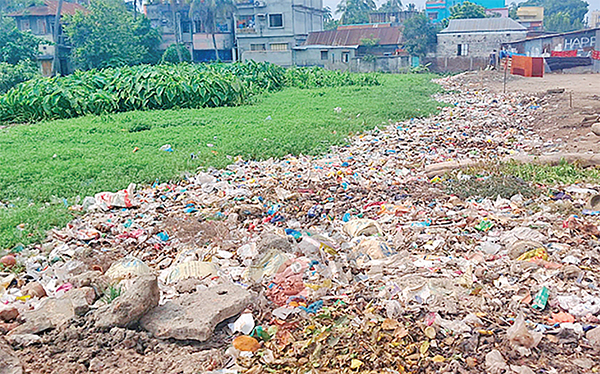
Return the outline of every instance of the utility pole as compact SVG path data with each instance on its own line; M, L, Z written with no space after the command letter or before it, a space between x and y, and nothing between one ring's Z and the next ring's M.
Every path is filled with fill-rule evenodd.
M60 45L59 41L60 29L60 22L63 0L58 0L57 13L55 17L54 30L54 34L53 36L55 45L53 62L52 67L52 75L56 77L58 70L59 51Z

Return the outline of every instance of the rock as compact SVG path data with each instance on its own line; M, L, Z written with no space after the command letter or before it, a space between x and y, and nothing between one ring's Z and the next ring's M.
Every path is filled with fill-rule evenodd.
M7 322L16 319L19 315L19 314L18 310L14 307L1 304L0 305L0 320Z
M195 291L197 286L202 284L202 280L201 280L197 278L188 278L178 281L175 285L175 289L180 293L191 293Z
M589 342L589 344L595 347L600 348L600 326L587 331L586 336L586 337Z
M287 239L277 235L269 234L258 241L257 245L257 249L259 254L264 253L271 249L276 249L286 253L292 253L293 251L292 247L290 243Z
M591 130L595 135L600 136L600 122L599 122L592 124L591 129Z
M39 336L34 334L18 334L16 335L11 335L7 336L7 339L10 344L15 347L25 347L36 344L41 344L43 339Z
M28 295L32 297L42 298L43 297L47 296L47 294L45 290L41 284L37 282L30 282L21 289L21 291L24 295Z
M69 278L69 282L76 288L85 287L89 287L93 288L98 296L102 295L110 283L108 278L102 275L102 273L98 271L88 271L79 275Z
M0 338L0 374L22 374L23 370L21 365L18 359L15 355L11 347L7 344Z
M1 257L0 259L0 263L5 267L8 268L12 267L16 265L16 258L11 254Z
M75 316L73 305L69 298L45 298L38 308L32 311L27 311L23 312L22 316L25 321L25 323L17 327L10 332L9 335L30 334L34 334L58 327L65 323L73 317Z
M126 286L122 294L112 301L111 303L100 308L94 313L94 317L97 327L104 329L115 327L125 327L130 326L138 322L140 318L150 310L158 305L160 295L156 275L142 275L132 280L128 287Z
M234 284L221 284L210 288L190 294L185 294L174 300L153 309L141 319L141 326L158 338L165 339L172 338L180 340L190 340L205 341L210 337L216 325L226 319L241 313L254 299L254 294Z
M64 297L70 298L73 305L74 311L76 315L81 316L85 314L89 311L90 307L94 302L96 298L96 294L94 290L90 287L82 287L80 288L73 289L66 293Z

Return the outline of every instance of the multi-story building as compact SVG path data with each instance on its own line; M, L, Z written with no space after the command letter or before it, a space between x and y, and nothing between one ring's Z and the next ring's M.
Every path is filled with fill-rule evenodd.
M600 27L600 10L590 11L588 23L590 28L595 28Z
M531 32L543 32L544 7L518 7L517 12L518 22L527 28Z
M463 3L466 0L426 0L426 13L429 19L433 22L440 22L450 16L450 8L455 5ZM508 12L506 11L505 0L469 0L472 2L482 6L492 13L499 13L502 15Z
M307 38L310 32L323 30L323 5L322 0L237 0L237 12L235 16L235 32L237 44L238 60L268 61L284 66L293 66L293 48L302 44Z
M215 43L219 59L223 61L232 61L234 58L234 51L235 43L233 29L233 16L217 20L217 29L213 40L213 34L207 31L199 18L194 15L190 15L190 5L182 3L178 4L174 13L171 10L171 5L168 1L164 3L148 4L144 6L144 12L151 22L152 26L160 30L162 34L162 42L160 48L164 50L170 45L174 44L178 41L183 44L190 50L193 61L198 62L212 61L216 60Z
M39 49L40 55L37 57L41 67L42 75L47 76L52 75L52 67L56 46L61 47L61 51L58 63L58 71L62 74L66 74L71 70L66 56L68 53L68 48L63 41L62 30L59 29L58 40L54 40L54 27L58 6L58 0L44 0L42 4L28 7L20 11L8 14L8 16L15 19L18 29L22 31L29 31L38 37L47 41L48 43L40 45ZM77 11L84 12L88 12L87 9L76 3L68 2L63 2L61 13L61 17L67 15L74 15Z

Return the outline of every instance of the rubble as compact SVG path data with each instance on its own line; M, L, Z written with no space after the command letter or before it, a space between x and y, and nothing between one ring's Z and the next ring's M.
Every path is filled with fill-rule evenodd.
M164 339L171 338L179 340L188 340L205 341L209 339L216 325L221 322L242 312L247 306L253 302L253 294L236 285L224 283L213 287L190 294L184 294L153 309L143 316L140 322L141 327L148 331L158 338Z
M124 285L122 293L108 304L97 309L94 313L94 317L97 327L103 329L108 329L114 327L125 327L133 325L149 311L158 305L160 295L156 276L152 275L140 275Z
M223 372L408 372L513 373L599 371L600 292L598 288L600 217L596 210L600 186L594 184L542 185L493 174L493 165L504 158L554 160L562 154L560 143L547 143L527 125L545 110L544 98L517 93L499 94L484 90L468 90L462 82L463 75L438 80L447 91L435 96L444 105L437 116L396 123L351 137L349 145L336 147L324 156L289 156L280 160L250 161L232 157L232 164L221 170L207 169L178 183L155 183L151 186L87 197L80 209L88 211L64 228L53 230L43 244L0 254L13 257L23 273L0 272L0 334L6 334L27 369L41 365L44 353L72 372L114 370L125 356L135 370L153 369L144 359L160 361L155 372L217 370ZM598 156L568 156L594 164ZM178 367L176 356L187 363Z
M0 338L0 374L22 374L23 370L21 365L18 359L10 346L4 342L2 338Z

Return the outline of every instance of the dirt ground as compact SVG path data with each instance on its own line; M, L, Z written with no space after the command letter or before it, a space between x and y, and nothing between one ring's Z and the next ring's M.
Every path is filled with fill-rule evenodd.
M507 79L506 92L525 92L539 97L540 110L539 115L532 118L532 129L537 132L547 141L549 146L556 143L557 147L548 147L569 152L600 153L600 138L589 131L592 124L600 121L600 74L548 74L541 78L528 78L509 75ZM504 89L504 76L502 72L490 71L466 74L471 87L491 90L495 92L502 93Z

